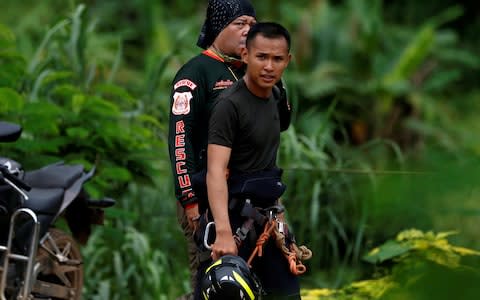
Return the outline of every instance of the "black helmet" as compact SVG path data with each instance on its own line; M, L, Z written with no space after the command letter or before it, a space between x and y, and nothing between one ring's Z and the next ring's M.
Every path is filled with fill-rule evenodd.
M256 299L261 293L261 287L259 282L255 276L250 270L246 262L240 256L225 255L210 265L206 270L203 278L201 284L202 295L205 300L217 300L221 299L244 300L244 299L251 300Z

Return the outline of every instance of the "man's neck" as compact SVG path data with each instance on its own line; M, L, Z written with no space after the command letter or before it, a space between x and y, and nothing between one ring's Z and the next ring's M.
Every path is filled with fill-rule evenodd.
M254 95L260 98L267 99L269 99L272 94L272 88L263 88L261 87L252 80L250 78L247 73L243 78L243 79L248 90Z
M214 53L223 60L228 63L236 63L241 62L240 58L230 55L226 54L218 48L212 44L208 49Z

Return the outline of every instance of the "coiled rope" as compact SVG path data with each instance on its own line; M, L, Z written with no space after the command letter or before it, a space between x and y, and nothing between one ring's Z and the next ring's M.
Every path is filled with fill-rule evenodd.
M266 241L271 237L272 233L277 247L280 248L284 256L287 260L289 264L289 268L291 273L295 275L300 275L306 272L306 266L301 262L311 258L313 254L311 250L304 245L298 247L293 241L287 248L284 234L278 230L278 222L274 219L269 221L265 224L264 231L257 240L256 245L254 249L247 262L250 267L253 260L257 254L260 258L263 254L263 248Z

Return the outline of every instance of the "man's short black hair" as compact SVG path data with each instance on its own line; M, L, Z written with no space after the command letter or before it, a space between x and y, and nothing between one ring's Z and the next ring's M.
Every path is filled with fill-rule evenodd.
M290 35L287 29L286 29L281 25L277 23L273 22L258 22L250 28L246 40L246 47L248 48L254 38L259 34L267 38L279 38L283 37L287 41L287 45L288 51L290 51L291 41Z

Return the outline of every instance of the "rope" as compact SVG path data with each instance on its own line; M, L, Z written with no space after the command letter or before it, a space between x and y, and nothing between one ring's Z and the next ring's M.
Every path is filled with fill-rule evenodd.
M273 220L266 223L263 232L257 240L256 245L254 249L247 262L248 266L251 267L251 263L257 254L260 258L263 254L263 247L265 243L270 237L271 232L277 227L277 224L275 220Z
M299 259L303 261L304 260L309 260L312 256L313 254L311 250L309 249L304 245L301 245L299 248L296 244L292 243L291 247L296 254Z
M281 250L288 262L291 273L295 275L300 275L306 272L306 266L301 262L304 260L309 260L312 256L312 251L303 245L299 247L294 243L291 242L290 249L286 247L285 236L283 233L279 232L277 227L274 232L276 239L276 244Z
M306 267L302 262L302 260L307 260L311 258L312 256L312 251L305 246L303 245L299 247L298 248L296 244L292 243L291 245L291 249L292 250L287 253L283 252L289 262L290 270L291 272L296 275L300 275L306 272Z
M304 260L309 260L312 256L312 251L303 245L299 247L294 243L291 244L289 249L286 245L285 238L284 234L278 231L277 220L272 220L267 222L264 228L263 232L258 239L255 247L247 262L250 268L252 261L257 254L260 258L263 254L263 247L265 243L270 237L273 231L273 236L275 239L275 243L278 248L280 248L283 254L287 260L289 265L290 272L295 275L300 275L306 272L306 266L301 262Z

